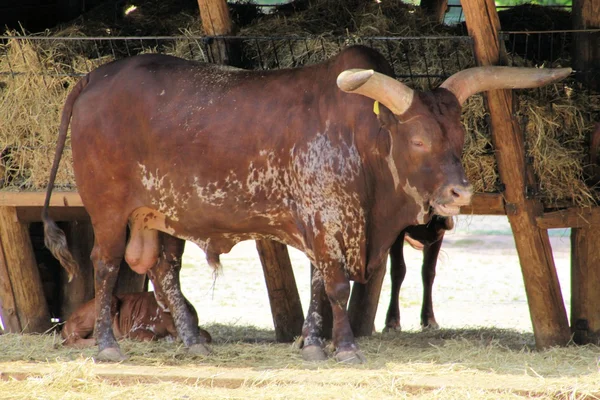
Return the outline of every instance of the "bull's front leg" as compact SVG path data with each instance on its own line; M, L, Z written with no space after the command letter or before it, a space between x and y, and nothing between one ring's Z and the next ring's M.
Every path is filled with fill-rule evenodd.
M349 320L347 310L347 306L350 293L350 282L342 263L337 261L332 261L321 265L325 290L331 305L333 317L332 342L335 349L335 357L337 361L352 363L361 363L365 361L364 357L356 344Z
M206 345L206 338L200 334L198 323L198 318L195 312L192 313L191 306L182 293L180 282L180 274L182 258L185 245L185 241L164 233L160 233L161 251L157 265L149 270L148 274L153 283L155 290L155 295L159 303L164 299L166 305L172 316L178 335L191 354L206 355L210 353L210 349Z
M303 325L301 340L302 344L302 355L305 360L310 361L320 361L328 358L323 348L326 339L331 338L332 328L332 312L329 300L326 296L323 278L320 272L311 263L311 297L307 316Z

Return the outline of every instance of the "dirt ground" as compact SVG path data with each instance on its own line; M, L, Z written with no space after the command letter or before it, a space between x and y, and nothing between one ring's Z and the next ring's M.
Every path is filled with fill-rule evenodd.
M434 307L438 323L444 328L495 327L530 332L532 329L518 257L507 217L460 216L456 223L456 228L446 234L439 259L434 290ZM267 294L262 271L254 242L248 241L236 245L230 253L222 256L223 271L215 278L204 258L204 253L194 244L188 244L185 251L182 281L184 293L199 311L201 323L221 323L245 325L254 325L261 328L273 328ZM421 253L406 245L405 253L408 269L405 281L400 294L402 326L404 330L418 330L422 291L420 269L422 260ZM568 230L551 231L551 241L556 265L567 310L570 306L570 246ZM307 310L309 295L309 262L302 252L289 248L290 255L304 310ZM389 278L386 278L376 319L376 329L382 330L390 292Z

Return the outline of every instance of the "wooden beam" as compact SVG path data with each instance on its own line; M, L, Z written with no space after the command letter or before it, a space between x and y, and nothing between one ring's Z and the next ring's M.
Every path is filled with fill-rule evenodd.
M504 200L502 194L494 193L476 193L472 198L471 206L461 207L460 214L467 215L506 215Z
M15 207L0 207L0 238L8 271L9 278L12 286L16 305L17 315L23 332L30 333L42 333L51 327L50 316L47 302L45 298L41 279L30 239L28 226L18 221Z
M537 348L545 348L558 345L566 345L570 337L570 331L547 231L538 227L534 218L541 215L543 209L541 204L534 199L526 198L525 189L531 182L533 174L529 166L525 165L524 139L518 123L514 118L513 99L512 92L507 90L487 91L486 101L490 114L493 140L501 179L507 189L504 194L506 201L509 221L514 235L524 280ZM504 63L506 55L498 36L500 25L498 16L493 0L463 0L462 4L468 30L474 41L475 54L479 65L494 65Z
M542 229L578 228L587 228L593 226L600 226L600 207L577 207L557 211L547 212L540 216L536 217L537 226Z
M571 233L571 258L572 262L571 279L571 315L573 339L577 344L585 344L589 343L600 344L600 297L598 289L600 285L600 229L597 224L584 228L574 228Z
M256 243L258 252L263 268L265 280L268 292L277 341L282 342L292 342L296 337L301 335L302 327L304 319L301 303L296 284L290 259L285 245L271 240L257 240Z
M43 206L46 194L43 192L12 192L0 191L0 206L20 207ZM62 192L58 191L52 193L50 204L51 207L83 207L82 200L77 192Z

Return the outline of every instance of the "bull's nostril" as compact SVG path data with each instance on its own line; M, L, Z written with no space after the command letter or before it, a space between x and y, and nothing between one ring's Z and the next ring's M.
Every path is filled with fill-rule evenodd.
M451 194L453 198L460 198L461 196L461 194L454 189L451 189Z

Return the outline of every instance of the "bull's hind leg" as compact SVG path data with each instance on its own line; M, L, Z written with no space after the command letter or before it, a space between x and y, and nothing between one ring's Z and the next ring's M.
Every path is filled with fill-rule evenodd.
M184 251L185 241L162 232L158 235L161 243L161 250L159 260L156 266L150 269L148 273L153 283L155 290L155 294L159 303L164 299L167 307L173 318L178 335L189 350L190 353L204 355L210 353L210 349L206 345L206 338L200 334L197 315L190 311L189 303L182 294L180 283L180 274L183 251Z
M111 301L117 278L120 265L125 251L126 229L126 220L120 227L112 221L106 221L100 226L94 226L95 242L91 256L95 271L95 310L96 314L95 327L95 335L99 350L96 360L105 361L121 361L125 359L115 338L111 322Z

